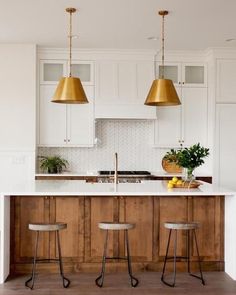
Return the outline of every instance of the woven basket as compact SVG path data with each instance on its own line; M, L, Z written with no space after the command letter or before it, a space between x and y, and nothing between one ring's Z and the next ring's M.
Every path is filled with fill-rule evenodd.
M162 166L164 170L168 173L182 173L182 169L184 169L178 165L174 162L170 162L167 160L163 158L162 161Z

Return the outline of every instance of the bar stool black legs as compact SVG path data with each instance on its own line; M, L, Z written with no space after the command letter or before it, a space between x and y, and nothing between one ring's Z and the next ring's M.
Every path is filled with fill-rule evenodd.
M57 240L58 250L59 260L58 258L59 263L60 271L61 278L62 276L63 286L64 288L68 288L70 284L70 280L68 279L64 276L63 267L62 261L61 250L59 235L59 231L56 231Z
M128 230L125 230L125 239L126 243L127 257L128 267L128 271L130 278L131 285L132 287L136 287L137 286L139 282L138 279L133 276L132 273L131 261L130 256L129 244L128 235Z
M133 276L132 271L131 262L129 245L128 236L128 230L126 229L124 229L125 235L125 245L127 253L127 256L125 257L107 257L107 253L108 235L108 229L106 229L106 236L105 240L103 256L102 261L102 267L101 274L96 278L95 282L97 286L102 287L103 285L105 273L105 268L106 260L109 259L118 259L127 260L128 269L128 273L130 278L130 282L132 287L136 287L138 285L139 281ZM110 225L109 229L112 229Z
M34 286L35 276L36 265L37 259L38 242L39 236L39 231L36 232L35 250L33 261L32 271L31 276L25 283L25 286L31 288L29 289L33 289ZM31 286L29 286L29 284L32 280Z
M168 224L169 232L166 253L164 261L163 269L161 279L162 282L167 285L171 287L175 287L176 275L176 259L179 258L186 259L187 264L187 268L189 275L190 275L200 280L201 280L202 284L205 285L205 283L202 272L200 258L199 252L196 235L195 228L193 228L193 224L188 228L187 228L185 223L185 228L181 228L181 226L177 227L175 223L175 225L172 229ZM195 243L198 258L198 262L199 270L200 275L196 275L192 273L191 274L190 261L190 245L189 230L193 230L193 239ZM186 245L186 256L177 256L177 230L179 229L183 229L187 230ZM169 259L173 259L173 277L172 282L167 282L164 277L165 276L166 264ZM169 249L172 231L173 229L174 231L174 256L168 256Z
M101 274L96 278L95 282L97 286L102 287L103 285L104 277L105 273L105 269L106 259L108 259L106 255L107 251L108 235L108 230L106 230L106 236L105 240L103 256L102 261L102 267Z
M37 259L37 255L39 240L39 231L43 230L41 228L40 230L36 230L35 250L34 254L32 270L31 277L25 282L25 286L31 289L33 289L35 281L36 265L37 262L48 262L52 261L59 262L60 275L62 279L63 285L64 288L68 288L70 284L70 280L68 279L64 276L63 267L62 261L61 250L59 235L59 230L56 230L56 237L57 241L58 253L59 258L53 259ZM40 225L41 227L43 226L41 225Z

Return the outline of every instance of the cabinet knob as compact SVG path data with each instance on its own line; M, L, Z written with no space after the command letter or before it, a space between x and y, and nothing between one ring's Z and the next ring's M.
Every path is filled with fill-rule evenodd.
M186 82L182 82L183 86L185 83Z
M43 198L46 200L49 198L46 196Z
M178 82L179 86L181 83L182 82Z
M66 139L64 139L64 142L66 142Z
M70 142L70 139L68 139L68 142Z

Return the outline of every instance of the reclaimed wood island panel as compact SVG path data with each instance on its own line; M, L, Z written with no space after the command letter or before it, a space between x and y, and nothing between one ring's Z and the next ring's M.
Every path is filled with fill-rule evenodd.
M124 221L136 223L135 229L129 231L130 246L134 270L146 271L153 270L158 271L162 269L168 234L163 225L165 221L199 221L201 226L197 233L200 253L204 270L224 270L224 196L215 195L192 195L162 196L111 195L97 196L90 195L40 196L11 196L11 274L30 273L34 247L34 233L28 230L28 224L34 222L57 222L62 221L68 223L68 228L60 232L62 250L65 272L96 272L100 271L104 239L104 231L99 230L97 224L101 221ZM46 232L41 236L38 254L42 258L55 258L57 254L55 244L55 234ZM124 233L115 231L110 234L109 245L109 254L115 256L124 254ZM126 263L121 261L107 262L107 271L126 270ZM183 230L178 239L178 255L183 255L185 251L185 234ZM41 271L58 272L58 265L46 263L37 266ZM179 270L186 271L185 262L179 260L177 264ZM191 242L192 252L192 260L196 260L196 250Z

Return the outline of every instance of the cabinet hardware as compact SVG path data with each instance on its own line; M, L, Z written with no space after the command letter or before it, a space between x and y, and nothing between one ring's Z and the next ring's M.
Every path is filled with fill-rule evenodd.
M66 139L64 139L64 142L66 142Z
M44 197L46 201L48 198L47 196Z
M70 139L68 139L68 142L70 142Z

